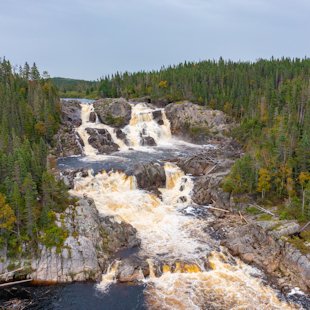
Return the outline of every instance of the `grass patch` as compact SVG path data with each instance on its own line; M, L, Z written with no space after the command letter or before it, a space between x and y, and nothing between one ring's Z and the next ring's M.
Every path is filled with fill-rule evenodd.
M246 212L251 215L258 215L262 213L261 211L254 207L250 206L246 208Z
M269 221L273 219L273 216L270 214L265 213L261 214L258 218L259 221Z
M306 241L304 238L300 238L297 236L290 237L286 240L299 250L302 254L306 255L310 253L310 247L305 244L306 242L310 242L310 231L305 233L309 234ZM301 237L302 237L303 232L302 234L301 232Z

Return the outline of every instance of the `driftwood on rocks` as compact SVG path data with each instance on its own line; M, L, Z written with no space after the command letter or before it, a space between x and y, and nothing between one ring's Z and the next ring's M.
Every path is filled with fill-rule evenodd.
M261 211L270 215L275 216L275 214L268 210L267 210L260 206L255 204L250 204L250 206L255 208Z

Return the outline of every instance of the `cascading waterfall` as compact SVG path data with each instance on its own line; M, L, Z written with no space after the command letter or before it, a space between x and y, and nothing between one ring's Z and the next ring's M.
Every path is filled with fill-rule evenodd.
M294 307L280 300L274 290L263 283L259 276L260 272L256 269L232 257L223 250L216 249L212 240L205 231L207 222L194 216L186 216L183 211L193 205L191 195L193 188L193 180L174 164L165 162L166 186L160 189L161 198L151 193L138 188L136 178L119 171L102 172L95 174L91 169L86 178L78 174L74 181L74 188L71 193L82 198L84 194L94 199L98 211L107 216L114 216L117 221L124 221L132 225L137 231L137 236L142 240L139 255L147 260L149 266L150 274L148 278L144 280L147 284L145 291L148 308L153 309L275 309L294 309ZM152 137L158 145L163 141L171 139L170 124L162 110L162 121L159 125L153 117L154 110L143 104L133 105L131 121L122 131L126 134L128 146L121 140L117 139L114 129L101 123L97 119L96 123L89 123L89 116L93 109L92 105L82 104L82 124L77 130L85 145L84 150L85 155L97 157L97 152L88 142L89 137L85 128L103 128L109 131L114 141L123 150L133 147L140 147L143 136ZM110 284L115 283L119 260L111 264L98 288L106 292ZM161 261L162 276L156 275L154 261Z
M115 143L119 146L120 150L129 149L126 145L122 140L117 138L114 128L111 127L106 125L99 122L97 115L96 116L96 122L94 123L90 122L89 120L91 112L94 112L94 109L93 104L89 104L83 103L85 104L81 104L81 116L82 124L76 130L82 139L84 143L84 154L87 156L95 156L97 155L97 151L93 146L92 147L88 141L89 137L89 135L86 130L86 128L102 129L106 129L108 131L112 138L114 143Z
M157 145L166 140L172 139L171 138L170 123L165 114L164 109L156 110L161 113L162 123L160 124L154 120L153 114L155 110L148 107L145 103L140 103L138 104L132 104L132 113L130 123L123 130L126 134L130 146L137 147L141 145L141 138L145 137L149 137L153 138Z
M154 140L157 145L165 141L169 141L171 138L170 123L165 114L164 109L159 109L155 110L142 103L138 104L132 104L132 113L130 123L121 130L126 134L126 143L117 137L115 129L100 122L98 117L96 114L96 121L93 123L89 121L90 113L95 111L94 110L93 104L81 104L81 116L82 124L76 130L84 142L84 154L87 156L96 156L97 150L88 143L89 135L86 131L86 128L103 129L107 130L111 136L114 143L118 145L120 150L127 150L130 147L140 148L143 143L143 138L150 137ZM154 111L161 113L161 125L155 121L153 115Z

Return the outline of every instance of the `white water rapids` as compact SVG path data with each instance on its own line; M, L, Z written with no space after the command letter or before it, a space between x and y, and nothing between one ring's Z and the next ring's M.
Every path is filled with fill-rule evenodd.
M137 231L138 236L141 240L140 257L147 258L150 268L150 277L141 280L146 284L145 295L148 309L282 309L295 309L295 307L279 299L276 291L262 282L260 271L231 257L225 250L221 251L210 238L204 229L208 226L207 220L187 215L184 210L192 206L191 195L193 184L192 178L185 175L175 164L165 163L164 167L166 175L166 187L158 190L162 193L160 198L151 193L138 189L136 177L118 171L102 172L95 174L90 170L87 177L77 176L72 194L81 197L85 194L94 199L97 208L100 213L113 216L120 221L124 221L132 225ZM89 137L85 128L103 128L109 131L115 143L119 145L120 150L126 150L130 147L143 149L140 144L141 135L146 135L152 137L158 145L172 143L170 125L163 111L163 124L159 125L153 118L153 110L144 104L133 105L131 122L122 130L127 135L128 145L116 137L114 129L99 122L89 123L89 116L94 107L90 104L82 104L82 124L77 130L84 143L84 152L87 156L100 159L96 150L88 142ZM105 291L109 285L114 282L119 262L115 262L103 276L100 286ZM162 275L156 277L153 264L154 259L162 263ZM149 149L144 147L145 151Z

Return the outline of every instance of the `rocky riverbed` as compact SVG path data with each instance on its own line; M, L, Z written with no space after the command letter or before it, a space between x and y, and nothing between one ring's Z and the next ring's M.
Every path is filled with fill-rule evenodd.
M107 292L113 283L147 283L144 291L145 305L151 309L158 309L160 302L163 309L191 309L209 307L213 309L234 309L238 305L252 310L254 300L247 296L253 289L257 291L256 301L262 309L291 309L310 306L309 300L295 286L307 293L310 287L310 257L301 253L285 240L285 236L297 232L300 228L297 223L275 220L273 225L259 221L255 217L245 214L244 206L236 204L234 197L222 191L221 184L236 159L242 157L242 148L226 135L234 125L221 111L211 111L188 102L172 103L163 108L148 104L128 102L124 99L103 99L91 105L81 105L76 101L63 102L62 125L56 137L54 156L61 157L58 168L54 170L55 176L63 180L78 201L57 217L57 224L66 228L68 235L62 249L41 247L39 257L31 260L31 272L24 276L45 282L100 281L99 290ZM10 263L7 259L0 267L5 273ZM194 142L201 145L187 143Z

